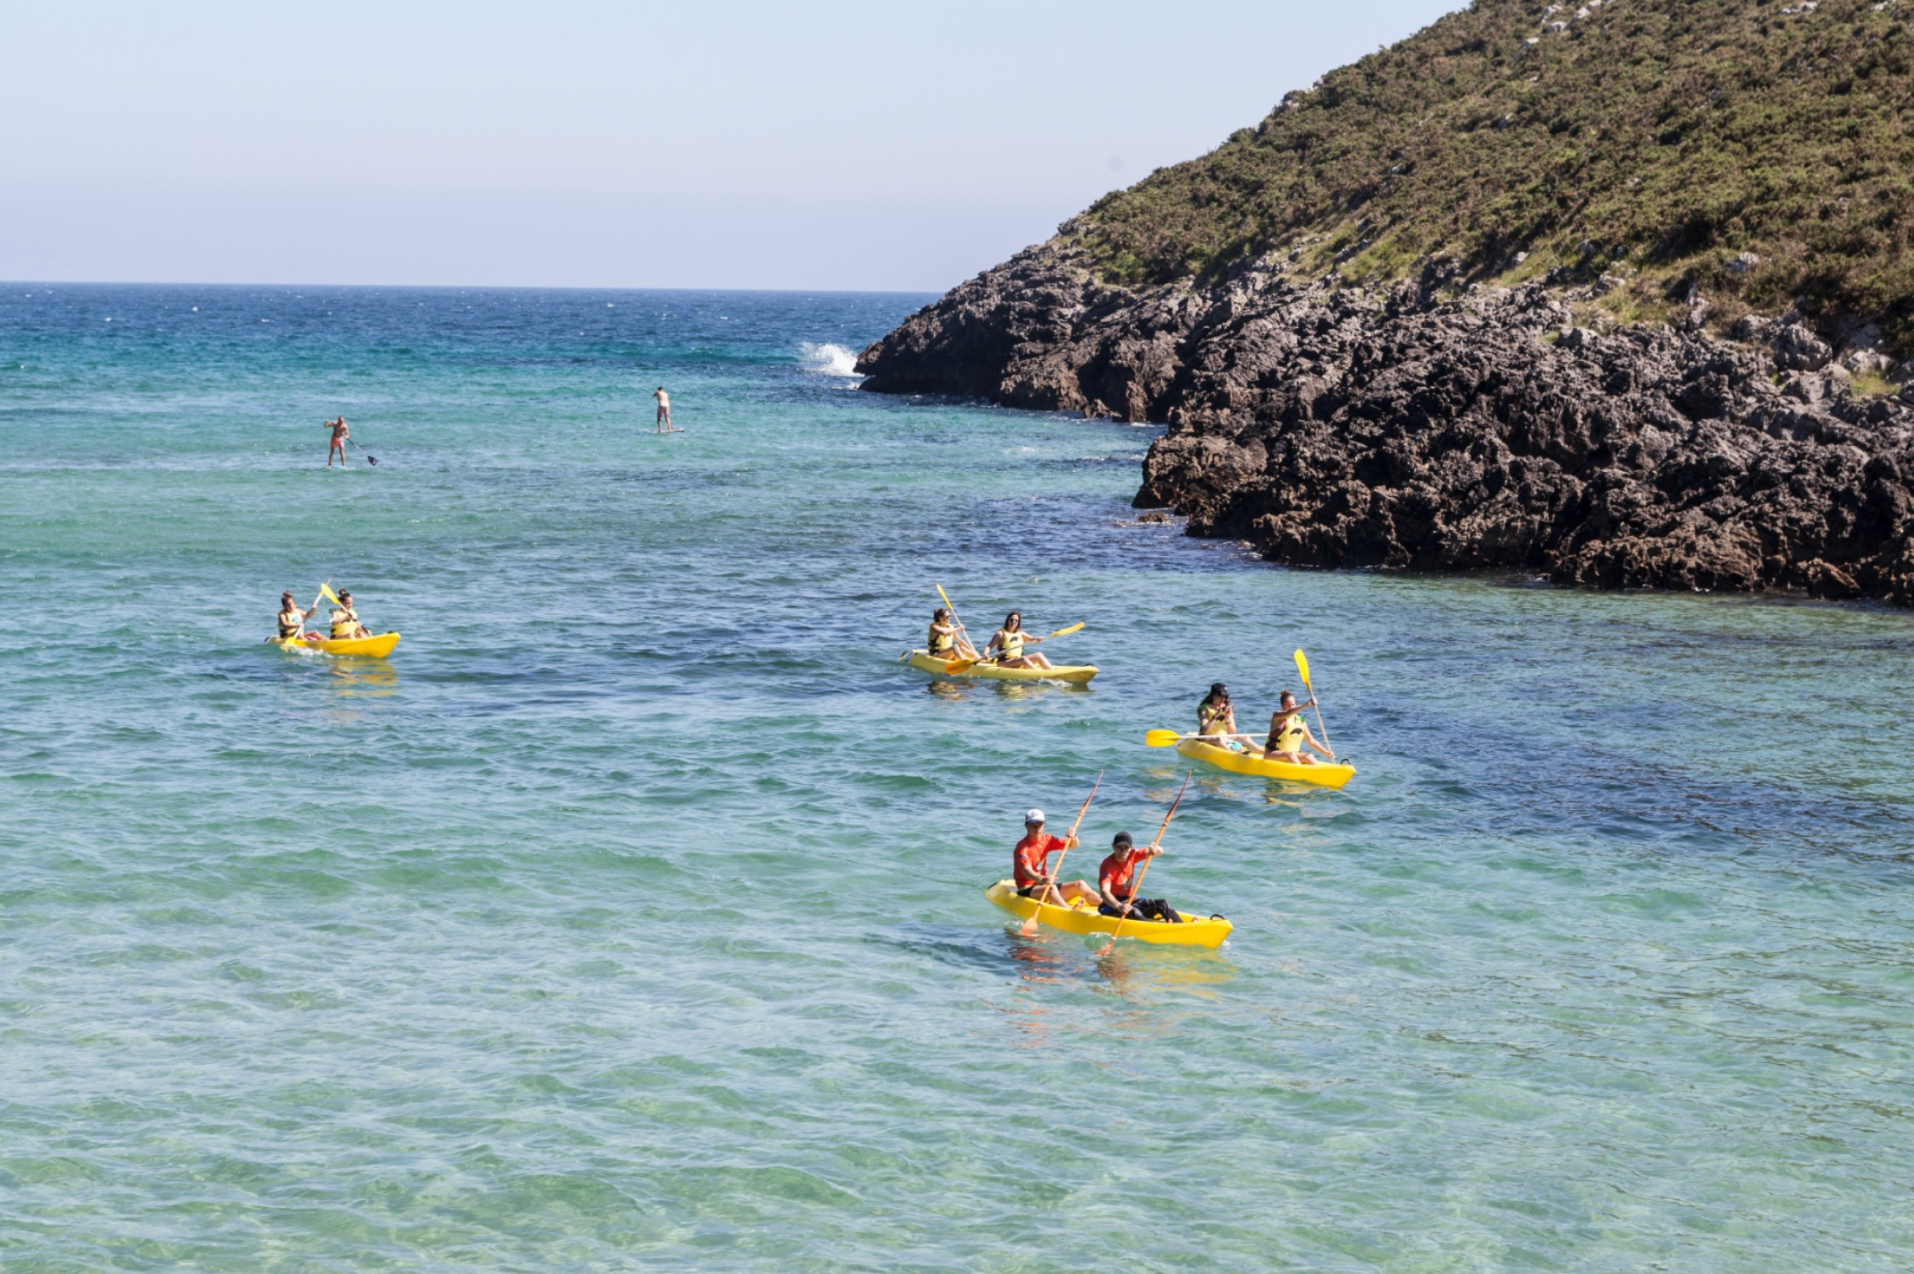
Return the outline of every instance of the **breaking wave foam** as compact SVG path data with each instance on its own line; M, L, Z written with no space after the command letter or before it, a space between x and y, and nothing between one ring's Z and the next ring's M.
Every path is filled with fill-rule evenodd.
M823 374L839 376L855 376L856 353L845 347L834 343L816 344L809 342L801 342L799 348L801 359L809 370Z

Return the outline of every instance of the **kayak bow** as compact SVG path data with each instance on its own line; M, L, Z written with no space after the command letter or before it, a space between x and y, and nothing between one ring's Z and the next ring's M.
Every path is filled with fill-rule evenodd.
M987 899L1014 915L1025 918L1035 914L1040 923L1070 933L1107 936L1115 933L1119 920L1101 914L1093 908L1082 906L1060 907L1026 898L1016 893L1014 881L1005 878L984 890ZM1218 917L1201 917L1178 911L1185 923L1175 924L1133 918L1123 925L1122 936L1153 944L1216 948L1229 936L1233 927L1228 920Z
M1177 744L1177 750L1187 756L1233 773L1280 779L1339 789L1348 783L1355 773L1354 766L1337 763L1305 765L1269 760L1195 739L1185 739Z
M950 665L958 661L938 658L921 649L911 650L904 659L910 666L940 676L960 676L1011 681L1056 681L1078 684L1088 683L1099 671L1095 665L1057 666L1050 668L1004 668L989 662L976 662L960 673L952 673Z
M315 641L288 640L274 642L285 651L305 650L336 656L382 658L390 654L400 640L401 634L396 631L372 636L347 639L321 638Z

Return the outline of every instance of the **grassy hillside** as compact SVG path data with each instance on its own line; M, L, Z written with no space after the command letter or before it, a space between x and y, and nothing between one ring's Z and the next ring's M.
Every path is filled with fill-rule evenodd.
M1256 130L1241 130L1215 151L1106 197L1066 228L1111 283L1216 277L1232 264L1276 248L1293 252L1296 272L1364 280L1417 274L1431 258L1448 257L1467 278L1518 281L1564 265L1619 274L1629 283L1611 302L1645 318L1693 282L1717 305L1711 321L1724 324L1749 308L1782 311L1798 296L1823 319L1851 313L1879 321L1901 355L1914 354L1914 0L1608 0L1586 4L1481 0L1400 43L1325 76L1313 90L1291 94Z

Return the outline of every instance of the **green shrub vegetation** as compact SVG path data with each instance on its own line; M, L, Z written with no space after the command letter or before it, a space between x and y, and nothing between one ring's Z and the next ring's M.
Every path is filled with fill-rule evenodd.
M1434 260L1447 260L1460 280L1520 281L1563 265L1625 277L1614 304L1651 319L1694 282L1722 314L1783 310L1798 299L1811 315L1855 314L1879 321L1900 354L1914 353L1914 0L1824 0L1805 12L1792 0L1609 0L1581 13L1581 4L1481 0L1406 40L1325 76L1313 90L1292 94L1255 130L1240 130L1216 150L1105 197L1064 229L1107 281L1122 285L1223 277L1232 267L1275 250L1297 276L1376 281L1417 275ZM1742 252L1760 262L1729 268Z

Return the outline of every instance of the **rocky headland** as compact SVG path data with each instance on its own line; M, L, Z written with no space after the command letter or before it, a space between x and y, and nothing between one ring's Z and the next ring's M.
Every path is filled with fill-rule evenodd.
M1471 79L1546 77L1539 41L1614 35L1592 23L1595 13L1487 0L1381 55L1365 75L1377 101L1343 84L1288 98L1256 132L1100 203L1050 240L965 283L864 351L858 366L873 392L950 394L1169 425L1149 451L1135 503L1186 514L1190 534L1244 539L1270 560L1293 566L1525 571L1567 584L1695 590L1786 590L1914 605L1914 363L1906 361L1912 299L1892 292L1908 265L1906 206L1875 209L1876 258L1816 259L1751 215L1701 232L1676 200L1666 211L1686 237L1561 246L1578 231L1568 202L1560 225L1532 223L1519 240L1462 217L1450 239L1394 251L1412 231L1415 202L1374 209L1401 174L1454 166L1435 140L1419 155L1390 135L1373 148L1392 172L1375 182L1341 149L1340 165L1363 199L1308 188L1310 156L1338 126L1361 138L1393 122L1388 58L1416 67L1473 56ZM1638 40L1665 37L1674 20L1753 40L1771 34L1726 0L1610 0L1603 12L1661 18L1620 32ZM1218 156L1242 148L1230 172L1260 177L1233 219L1215 217ZM1818 7L1904 52L1891 11L1831 2ZM1530 89L1522 97L1547 129L1572 133ZM1300 213L1271 193L1270 173L1285 174ZM1487 124L1493 137L1521 126L1513 112ZM1600 75L1569 56L1553 69Z

